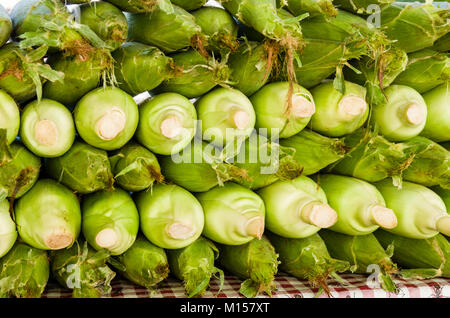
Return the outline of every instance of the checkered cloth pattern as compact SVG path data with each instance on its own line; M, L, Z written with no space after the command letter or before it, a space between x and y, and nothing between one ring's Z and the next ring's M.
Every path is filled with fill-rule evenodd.
M338 298L450 298L450 279L439 278L439 279L420 280L396 278L395 281L400 290L397 294L384 291L378 286L372 286L365 275L344 274L340 276L346 284L343 284L331 278L329 284L332 298ZM273 298L311 298L317 295L318 289L311 286L307 281L301 280L282 274L276 277L277 290L273 294ZM221 298L239 298L244 296L239 294L239 290L241 281L235 277L227 275L222 291L218 293L219 287L219 282L215 278L211 282L210 289L205 293L204 298L210 298L214 297ZM112 283L112 294L107 297L118 298L150 298L150 293L144 288L140 287L121 279L115 279ZM155 298L179 298L186 297L184 289L180 281L170 278L159 285L157 289L151 296ZM71 298L71 290L60 288L56 283L50 282L43 297L48 298ZM320 297L328 297L324 292ZM257 297L268 297L266 294Z

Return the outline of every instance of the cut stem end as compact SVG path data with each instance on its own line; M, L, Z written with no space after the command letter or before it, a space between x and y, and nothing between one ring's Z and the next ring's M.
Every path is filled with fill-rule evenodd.
M248 113L244 111L240 110L239 110L235 112L233 116L233 121L237 129L242 130L246 129L247 128L250 121L250 117Z
M415 103L413 103L408 106L406 110L406 118L409 123L413 125L419 125L424 122L425 118L426 120L426 115L423 110L421 106Z
M110 248L116 245L118 241L118 236L115 230L111 229L103 229L98 233L96 237L96 241L97 245L103 248Z
M381 205L376 205L371 208L371 214L374 222L381 227L387 229L392 229L396 227L398 223L397 218L395 214L392 210Z
M168 116L161 122L160 126L160 130L163 136L164 136L171 139L181 134L182 130L182 126L178 117L174 116Z
M261 239L262 236L264 231L264 218L260 216L248 220L248 221L245 226L247 235L259 239Z
M345 115L354 117L362 114L366 111L367 107L367 103L366 102L363 98L355 96L346 96L341 99L341 100L339 104L339 108Z
M169 226L169 227L167 231L168 234L171 238L179 240L183 240L187 239L191 237L196 233L192 227L192 226L180 223L174 223Z
M450 215L449 215L441 217L437 220L436 227L439 232L447 236L450 236Z
M306 98L301 94L297 94L292 97L292 111L291 109L292 114L296 117L304 118L311 117L315 112L315 104Z
M44 119L39 121L35 124L34 131L36 140L41 144L47 146L52 146L57 142L58 136L58 131L57 127L53 121L46 119Z
M327 204L318 201L314 201L307 204L302 208L300 216L303 221L309 224L316 226L320 228L327 228L333 226L337 221L338 217L336 211Z
M69 246L73 243L74 239L74 238L71 234L65 233L53 233L45 240L45 244L49 249L53 250L57 250L65 248Z
M103 140L111 140L117 137L124 129L127 121L125 113L121 109L117 108L112 109L98 120L96 125L97 135Z

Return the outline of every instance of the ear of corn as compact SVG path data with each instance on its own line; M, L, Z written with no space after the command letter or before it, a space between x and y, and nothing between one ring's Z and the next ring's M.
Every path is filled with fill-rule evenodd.
M337 277L339 273L347 271L350 266L349 261L333 259L329 254L326 246L319 234L315 234L306 238L300 239L293 239L285 238L269 232L266 234L273 245L276 251L279 255L280 262L279 269L300 279L307 279L313 286L322 290L329 294L330 292L327 281L331 277Z
M188 11L195 10L202 7L208 1L206 0L171 0L172 3L179 6Z
M158 48L135 42L127 42L117 49L113 54L115 62L115 70L114 74L120 88L131 94L136 95L143 92L152 90L162 83L162 81L173 75L170 66L172 60L164 55Z
M121 9L126 12L135 13L150 13L159 8L166 10L170 12L174 10L172 4L170 0L105 0L108 2L113 4ZM91 0L74 0L77 1L82 1L86 2Z
M271 74L275 57L270 53L270 49L265 47L265 45L253 41L241 43L238 50L230 55L228 59L228 64L231 71L231 85L244 93L245 95L250 96L264 86L269 79L269 75Z
M223 271L214 266L214 261L218 258L219 251L212 241L202 237L201 237L190 245L184 248L175 250L167 250L167 251L171 272L174 276L183 281L187 296L190 297L201 297L209 286L210 280L217 276L220 280L220 286L219 291L222 289L224 281L224 276Z
M438 144L424 137L418 136L405 142L405 144L413 149L414 156L409 166L403 173L404 180L421 184L427 186L432 186L439 185L446 189L450 189L450 152Z
M345 10L351 11L355 13L362 14L370 14L385 8L391 5L395 0L333 0L333 4Z
M139 235L132 247L123 254L109 260L110 264L122 275L137 285L145 287L151 292L152 292L157 284L166 279L169 273L169 266L166 254L164 250L154 245L148 241L142 236Z
M105 43L108 46L113 50L117 49L127 39L128 27L127 21L125 16L120 9L109 3L105 2L89 3L80 6L80 23L86 25L100 37Z
M219 150L202 141L195 140L182 150L179 160L175 160L170 156L164 156L160 158L162 173L167 179L182 186L190 191L197 192L204 192L209 190L218 185L223 185L224 182L231 180L234 173L238 173L239 169L235 169L232 165L225 163L220 157Z
M35 184L38 178L41 166L41 159L34 155L23 146L17 142L13 143L8 149L10 157L1 164L0 165L0 197L20 198L24 194Z
M302 166L296 162L294 158L295 150L292 148L282 146L261 135L252 134L241 146L238 150L238 154L231 160L226 160L238 168L231 171L233 181L252 189L258 189L269 185L278 180L292 180L302 174Z
M129 143L112 156L110 158L112 169L117 183L126 190L131 191L141 191L150 188L155 183L162 183L164 179L157 159L155 155L145 148L136 143Z
M59 251L52 252L50 256L51 260L51 271L53 275L61 285L72 290L72 298L98 298L111 293L111 282L116 274L110 269L106 263L110 255L107 251L95 251L85 242L81 241L77 241L71 248Z
M337 10L334 6L332 0L277 0L277 5L282 7L286 7L291 13L297 16L303 14L308 13L310 17L321 15L328 17L335 17L337 14Z
M225 62L216 60L214 57L206 57L194 49L192 49L185 52L178 53L170 56L173 60L175 67L174 75L164 81L157 89L158 92L175 92L187 97L188 98L193 98L201 96L208 92L217 85L228 85L230 75L230 71Z
M437 142L444 142L450 140L450 108L448 107L450 100L450 81L449 81L429 91L423 95L424 99L427 104L427 120L424 129L421 133L421 135L429 138Z
M12 30L12 22L9 16L9 15L5 9L1 4L0 7L0 47L4 45L8 40L11 34Z
M448 54L435 51L429 49L426 49L408 54L408 63L405 70L396 77L393 83L400 85L405 85L413 88L420 93L424 93L442 84L450 79L450 58Z
M358 273L371 273L374 269L373 265L377 265L379 269L375 269L378 273L378 279L384 289L388 291L395 292L397 288L393 280L391 275L397 272L397 266L393 263L391 259L393 252L393 246L386 246L386 250L382 247L373 234L353 236L338 233L328 230L322 230L320 233L321 238L325 241L327 249L332 257L338 259L347 261L351 264L350 271Z
M394 4L381 11L380 16L380 20L387 36L393 40L397 41L395 45L404 50L408 53L420 50L433 45L435 41L450 31L450 25L447 20L448 20L450 9L446 8L438 8L429 2L418 6L410 4L404 4L402 3ZM410 35L407 37L403 36L406 34Z
M394 245L394 251L393 258L402 268L400 272L405 278L417 278L422 279L436 277L450 277L450 243L443 235L439 234L433 237L426 239L413 239L400 236L381 230L375 232L376 237L383 246Z
M109 160L106 152L91 146L80 141L76 141L70 150L64 155L57 158L49 159L46 163L46 169L50 176L67 186L73 190L83 194L94 192L99 190L112 189L114 181Z
M12 42L0 47L0 88L4 90L14 98L17 102L22 103L28 101L37 95L38 101L42 96L42 84L47 80L53 82L62 80L65 75L61 72L53 70L47 65L41 62L47 51L47 47L41 47L32 51L26 51L20 48L18 43Z
M208 38L207 48L215 52L219 52L221 55L226 54L231 51L236 51L239 45L237 37L238 35L238 26L233 17L228 12L221 8L213 7L204 7L191 13L195 18L197 24L201 27L202 31Z
M43 293L50 275L50 269L47 252L42 250L36 249L25 244L17 242L7 255L0 259L0 298L7 298L11 297L22 298L40 298Z
M274 248L266 237L262 237L260 240L254 239L248 243L236 246L218 245L220 252L218 261L224 268L245 281L241 283L240 293L246 297L251 298L256 297L259 293L264 292L270 295L275 288L274 277L278 269L278 257Z
M195 22L195 18L189 13L178 6L174 6L169 9L158 6L155 10L150 13L129 14L127 17L129 26L128 40L135 41L150 45L156 46L166 53L174 52L187 47L194 43L198 39L202 41L199 37L201 33L201 28Z
M302 168L302 175L310 175L315 173L341 159L344 157L349 148L345 144L343 139L325 137L306 128L299 133L291 137L283 139L280 139L280 145L295 149L294 159Z

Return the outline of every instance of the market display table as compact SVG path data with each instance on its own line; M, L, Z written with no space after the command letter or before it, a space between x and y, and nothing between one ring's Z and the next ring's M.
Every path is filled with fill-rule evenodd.
M439 278L439 279L420 280L396 278L395 281L400 290L397 294L384 291L378 286L373 286L367 276L361 275L346 274L341 276L346 283L345 285L334 280L330 280L329 285L331 293L331 297L338 298L444 298L450 298L450 279ZM273 292L273 297L278 298L311 298L316 296L318 289L313 287L306 281L300 280L289 276L281 275L276 278L277 291ZM119 279L115 279L112 283L113 290L110 297L115 298L146 298L150 297L149 292L144 288L132 284L127 281ZM217 294L219 286L218 280L212 280L210 289L205 293L204 297L213 297L224 298L243 297L239 294L239 290L241 281L233 276L227 276L222 291ZM186 297L184 291L182 284L177 280L169 278L158 286L158 288L152 297L157 298L167 298ZM60 287L56 283L50 282L43 297L48 298L71 298L71 291ZM324 293L319 297L328 297ZM269 297L264 294L259 297Z

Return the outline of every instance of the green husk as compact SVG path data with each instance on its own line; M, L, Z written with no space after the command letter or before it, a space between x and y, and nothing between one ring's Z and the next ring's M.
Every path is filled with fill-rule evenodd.
M139 191L144 190L152 186L154 182L161 183L164 179L156 156L150 151L136 143L130 142L111 157L110 160L115 180L123 189L130 191Z
M427 104L427 120L424 129L421 133L422 136L427 137L437 142L441 142L450 141L450 107L448 107L450 100L450 81L447 82L429 91L423 95L424 99Z
M433 46L431 47L429 47L433 50L441 52L446 52L450 51L450 33L447 33L447 34L441 37L437 40L435 42Z
M111 294L111 287L110 283L116 274L106 264L110 255L105 249L97 252L90 247L85 241L77 241L71 248L58 251L53 251L50 253L51 263L51 269L53 276L60 284L66 288L72 289L72 298L97 298Z
M129 42L124 44L112 54L115 61L115 74L119 87L130 94L135 95L154 89L166 79L172 76L172 72L171 66L172 60L168 57L156 47L150 46L135 42Z
M49 278L50 269L47 252L42 250L36 249L25 244L17 242L7 255L0 259L0 298L16 297L17 298L40 298L43 293Z
M303 46L303 37L299 21L305 18L307 14L296 17L291 16L288 12L284 12L283 9L277 10L275 0L220 0L219 2L235 17L245 25L252 28L265 36L268 40L265 44L274 51L273 58L278 59L282 54L286 55L283 67L287 78L291 84L297 81L294 71L295 65L301 64L296 51Z
M397 225L397 219L395 213L390 209L386 208L387 205L382 195L375 186L367 182L353 177L327 174L317 176L317 182L325 192L329 204L337 213L337 222L329 228L334 231L349 235L366 235L372 233L380 227L391 229Z
M397 273L397 266L392 262L391 258L394 252L393 244L385 247L385 248L377 241L376 237L372 234L356 236L351 236L334 232L329 230L322 230L320 233L321 238L325 241L327 249L332 257L338 259L348 261L351 265L350 270L351 272L364 274L373 272L373 265L377 265L379 272L377 278L383 289L392 292L396 292L397 288L392 278L392 274Z
M394 44L408 53L420 50L433 45L435 41L450 31L450 24L448 20L450 13L450 9L446 8L439 8L435 6L430 2L420 5L404 4L400 3L394 4L381 11L380 18L382 28L386 35L393 40L397 40Z
M154 153L162 155L175 155L188 146L196 134L197 128L197 112L195 107L190 100L182 95L175 93L161 93L163 94L154 95L149 99L139 105L139 114L140 120L136 131L135 136L140 143Z
M396 0L333 0L333 4L337 6L342 9L353 12L359 14L371 14L376 13L385 8L391 5Z
M280 145L286 147L295 149L294 160L303 168L302 173L304 175L310 175L315 173L343 158L349 150L349 148L344 142L344 138L331 138L323 136L308 129L304 129L299 133L291 137L284 139L280 139Z
M278 256L267 238L263 236L260 240L254 239L248 243L236 246L218 245L220 252L218 262L227 270L233 274L244 280L241 285L240 293L248 298L252 298L258 296L260 292L264 292L271 296L276 287L274 281L278 268Z
M312 116L315 112L315 106L313 97L309 91L296 83L282 82L273 82L267 84L254 94L250 98L255 110L256 118L255 128L259 130L266 129L265 135L270 136L275 135L282 139L290 137L298 133L305 128L310 121Z
M20 48L18 43L13 42L7 44L0 48L0 88L4 90L14 98L18 103L22 103L31 99L37 95L37 99L40 100L42 96L42 87L43 81L48 80L52 82L63 80L64 74L60 72L51 69L50 65L43 64L42 59L45 55L47 51L47 47L42 47L32 51L26 51Z
M148 191L142 191L136 194L134 198L140 217L140 229L147 239L152 243L162 248L169 249L177 249L185 247L189 245L199 238L204 227L205 219L202 207L200 203L195 196L180 186L169 184L158 184Z
M4 165L5 165L11 161L11 153L9 144L8 137L7 129L1 128L0 129L0 167ZM1 199L3 196L3 192L0 196Z
M112 190L114 181L106 151L100 150L80 141L76 141L69 151L61 157L50 159L46 161L46 170L51 177L72 189L74 191L85 194L101 190Z
M198 125L201 130L203 140L209 141L213 145L217 147L240 147L241 143L253 133L256 119L255 111L251 102L247 96L238 90L229 88L219 87L209 92L196 101L195 104L200 124Z
M187 147L183 149L181 153L170 156L164 156L160 157L160 162L162 173L167 179L179 185L192 192L204 192L209 190L218 185L222 186L227 181L231 180L234 173L239 173L239 169L225 162L221 158L220 151L212 146L200 140L195 139Z
M164 250L154 245L148 241L142 236L139 235L132 247L123 254L114 258L110 259L110 264L124 277L134 283L146 288L151 292L155 289L153 287L168 277L169 271L169 266L166 254Z
M211 278L214 277L219 276L220 282L219 293L222 289L224 281L224 272L214 266L214 262L218 257L219 251L213 242L203 237L201 237L190 245L184 248L175 250L167 250L167 252L171 273L176 277L183 282L186 294L189 298L194 297L201 297L208 288Z
M450 189L444 189L439 186L436 186L431 188L434 192L438 194L444 202L447 208L447 212L450 212Z
M267 235L270 241L279 255L280 263L279 267L282 271L300 279L307 279L314 288L319 288L319 293L325 291L329 296L330 292L327 281L330 277L339 278L338 273L344 272L348 270L350 266L349 262L333 259L330 255L324 242L317 233L309 237L300 239L295 239L285 238L269 232L265 235Z
M5 135L7 145L11 144L16 138L19 132L20 124L20 110L17 104L11 96L2 90L0 88L0 130L5 130L6 136ZM3 134L0 140L0 142L3 142Z
M309 14L309 17L321 16L330 17L336 17L338 10L333 6L335 0L277 0L277 7L286 7L290 12L296 16L307 13Z
M405 144L401 143L396 144L388 141L384 137L373 132L362 128L350 135L346 136L343 140L344 144L349 150L343 159L330 167L330 172L356 177L370 182L374 182L382 180L386 178L392 177L395 184L400 185L401 183L402 172L409 166L413 157L413 153Z
M425 49L420 51L408 54L408 63L406 69L396 77L393 83L400 85L405 85L413 88L420 93L424 93L450 80L450 58L448 53L442 53L428 49Z
M315 112L312 117L309 126L314 130L329 137L341 137L352 133L362 127L369 117L370 109L366 100L367 90L362 86L344 80L342 87L336 87L335 82L327 81L311 89L311 93L313 97L315 105Z
M193 98L201 96L207 93L217 85L227 86L230 75L230 70L224 61L219 61L212 57L206 57L196 50L192 49L185 52L178 53L170 56L174 61L175 74L170 78L165 80L157 89L158 92L173 92L178 93L188 98Z
M265 206L263 200L254 192L244 187L232 182L227 182L223 187L216 187L206 192L198 193L196 197L200 203L204 214L204 225L202 234L206 237L218 243L235 246L245 244L256 238L260 239L264 231Z
M108 52L100 49L95 49L82 60L77 56L61 54L61 53L50 55L47 62L56 71L64 73L64 80L55 82L47 82L43 88L43 97L55 100L69 107L73 107L81 97L97 87L102 79L106 82L113 81L113 61Z
M204 40L201 35L201 28L195 22L195 18L189 13L183 9L177 6L169 8L158 6L155 10L150 13L140 14L130 14L127 16L129 28L128 40L156 46L166 53L174 52L192 45L202 48Z
M245 25L249 26L270 39L281 42L281 46L287 46L292 45L293 48L300 43L296 43L296 41L301 39L301 29L294 19L294 21L285 19L277 13L275 1L271 0L220 0L219 2L234 16Z
M12 30L12 22L7 11L6 10L1 4L0 6L0 47L4 45L7 42L10 37Z
M347 64L347 60L354 58L358 58L363 55L368 53L368 34L372 32L368 28L365 20L355 15L339 10L335 18L330 19L320 16L302 21L302 29L305 45L298 54L302 62L301 66L295 66L295 72L298 83L306 88L310 88L315 86L335 72L337 72L337 79L342 80L342 67Z
M446 206L442 199L433 191L425 186L410 182L403 181L401 188L396 187L388 180L384 180L374 184L385 199L386 207L394 211L397 219L397 226L386 230L397 235L415 239L428 239L440 233L446 234L450 234L450 229L449 224L450 216L447 212Z
M7 254L13 246L17 239L17 234L16 225L12 218L10 211L10 205L8 201L0 198L0 225L1 223L0 232L0 258Z
M128 30L128 24L125 16L120 9L107 2L94 2L92 3L84 4L80 6L80 23L88 26L93 31L113 50L117 49L120 45L126 41Z
M413 182L428 186L440 185L443 189L450 189L450 152L438 144L424 137L418 137L413 138L406 142L404 144L413 149L414 156L411 163L403 173L404 180Z
M9 159L7 159L0 163L0 198L9 197L13 200L22 196L35 184L38 178L41 166L41 159L34 155L18 142L15 142L9 146L7 150L10 155Z
M108 48L104 41L97 36L88 26L75 22L74 16L68 10L60 0L22 0L11 10L11 17L13 21L15 37L20 38L20 48L27 48L41 46L47 46L54 49L61 50L70 55L77 55L83 60L88 52L94 47L101 48Z
M270 74L271 74L276 57L272 48L266 45L255 42L242 42L237 51L230 54L228 60L228 65L232 73L231 76L232 86L248 96L252 95L267 83Z
M29 103L24 107L21 115L20 138L21 142L31 151L38 156L46 158L52 158L61 156L67 152L71 147L75 139L76 132L72 114L65 106L58 102L48 99L43 99L40 101L35 100ZM44 124L45 129L39 130L38 126Z
M383 90L394 82L397 76L403 72L407 66L408 60L408 56L405 51L393 46L392 42L384 34L378 33L374 33L373 37L369 39L370 51L368 56L364 56L352 62L353 67L361 72L356 73L353 69L345 68L344 75L347 80L353 81L361 85L365 85L368 93L367 100L373 106L380 104L386 103L387 98ZM372 39L376 42L372 45Z
M188 11L195 10L202 7L202 6L206 4L207 0L171 0L172 3L179 6Z
M139 229L139 214L136 206L132 198L128 192L118 188L113 191L100 191L87 195L83 196L82 206L81 204L83 222L82 227L82 232L85 239L95 250L99 251L105 249L109 251L111 255L121 255L132 246L136 239Z
M394 245L394 249L393 260L399 264L402 268L400 273L404 278L421 279L427 279L435 277L443 277L450 278L450 243L444 236L440 234L428 239L411 239L396 235L379 229L375 234L382 246Z
M302 174L302 167L295 160L295 149L281 146L276 142L254 132L240 147L236 156L232 158L227 159L227 162L231 163L239 169L233 174L233 181L252 189L258 189L269 185L278 180L292 180Z
M235 51L240 46L237 38L238 34L238 25L230 14L222 8L214 7L204 7L191 13L195 18L197 24L201 27L202 31L208 38L208 43L207 48L225 55L228 51Z
M161 8L164 10L173 10L170 0L105 0L108 2L113 4L118 7L123 11L133 13L149 13L153 12L156 8Z

